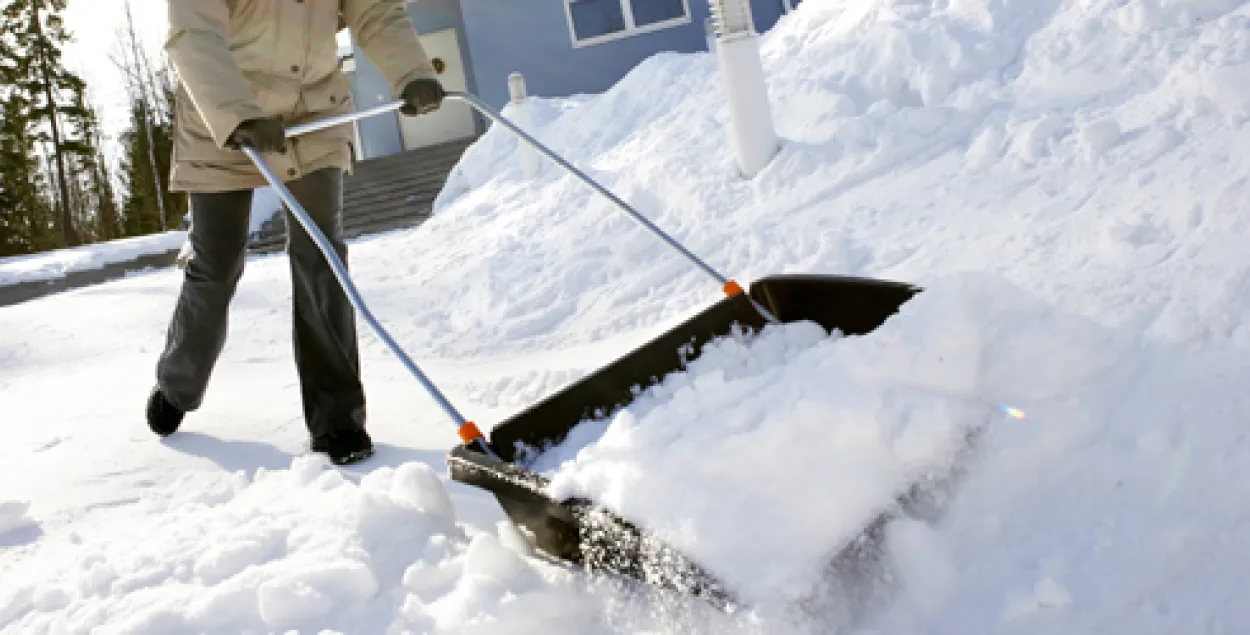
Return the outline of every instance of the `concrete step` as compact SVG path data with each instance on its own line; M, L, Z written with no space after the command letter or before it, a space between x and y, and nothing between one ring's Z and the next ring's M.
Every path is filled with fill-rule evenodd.
M424 192L410 197L404 194L398 194L391 198L380 198L370 206L352 208L344 215L343 224L345 234L352 236L370 232L373 223L388 222L396 218L409 216L419 218L426 218L430 213L437 192ZM278 222L252 241L253 246L273 241L285 242L285 224Z
M374 219L365 227L356 228L352 230L344 228L345 235L350 240L363 236L376 234L397 229L411 228L419 225L429 218L428 214L414 214L409 212L388 217L381 217ZM284 250L286 245L286 235L280 235L258 240L249 245L249 253L255 254L276 253Z
M458 158L477 138L469 140L454 141L429 147L395 153L379 157L371 158L356 163L359 168L371 169L375 167L409 163L415 160L431 159L443 160L453 156Z
M349 197L344 197L344 209L345 217L368 212L379 205L385 205L394 202L404 202L411 198L417 198L426 197L432 200L436 196L443 186L443 181L432 182L425 181L421 182L398 182L378 187L367 192L361 192Z
M445 184L448 175L465 150L475 139L466 139L359 162L344 183L344 233L349 238L418 225L429 217L434 199ZM284 224L279 220L250 242L250 253L271 253L284 249L286 240Z
M399 181L433 181L442 184L450 173L453 167L452 163L442 163L419 166L398 166L393 170L381 172L373 172L356 176L344 183L344 194L349 197L356 193Z
M414 225L428 218L432 211L432 197L424 197L406 204L397 204L381 206L367 213L344 219L344 233L349 239L375 232L382 226L393 226L397 222ZM281 250L285 245L285 230L277 232L268 232L254 239L249 246L250 251L266 251L273 247Z
M422 154L421 150L412 151L359 163L353 168L353 173L345 179L345 186L349 188L354 187L356 183L379 179L387 179L397 176L416 173L449 173L462 156L463 148L453 151L448 150L438 154Z

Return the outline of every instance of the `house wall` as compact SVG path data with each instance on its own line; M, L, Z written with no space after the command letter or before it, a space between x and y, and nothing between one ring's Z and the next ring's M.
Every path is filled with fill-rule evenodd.
M369 61L364 51L354 44L354 54L355 70L350 74L353 96L358 111L384 103L393 99L389 84L376 66ZM362 157L369 158L403 151L402 140L398 120L392 115L379 115L359 120L357 124Z
M639 63L660 51L692 52L708 50L705 23L710 13L709 0L688 0L691 23L577 48L573 46L563 0L461 0L469 43L475 59L473 69L482 99L498 111L508 102L507 76L514 71L523 73L530 94L542 96L564 96L581 93L594 93L606 91ZM772 28L783 13L781 0L750 0L757 30L763 32Z
M424 33L456 27L471 90L498 112L508 101L507 76L515 71L525 75L528 90L533 95L554 97L606 91L644 59L662 51L692 52L708 50L705 24L710 12L708 0L689 0L690 23L576 48L572 44L563 0L420 0L407 6L418 31ZM402 151L402 136L396 118L380 115L359 125L366 158ZM391 99L382 76L357 46L353 90L359 107L367 107ZM783 0L750 0L757 30L762 33L772 28L783 13ZM479 118L479 131L486 128Z
M771 29L781 17L784 13L782 0L751 0L752 13L754 22L758 32L763 33ZM799 5L799 0L792 0L795 6Z
M693 52L707 49L703 23L708 14L708 4L702 0L690 0L691 23L578 48L573 48L563 0L531 0L527 2L512 0L461 0L470 44L475 57L474 71L479 88L479 96L497 111L508 102L507 77L514 71L524 74L530 94L545 96L565 96L573 94L601 92L608 89L640 62L659 51Z
M460 8L460 0L422 0L407 4L407 10L418 33L429 33L450 28L457 29L457 38L468 74L467 80L470 92L476 92L477 88L472 72L473 62ZM353 46L356 71L351 75L353 95L359 109L375 106L393 99L388 83L360 46L353 41ZM370 158L403 151L403 141L397 114L374 116L360 122L359 131L365 157ZM477 124L479 132L485 128L480 119Z
M428 33L450 28L456 28L457 38L466 69L473 68L473 59L466 32L464 19L461 9L460 0L418 0L408 4L408 12L419 33ZM470 92L476 92L477 88L471 72L467 78Z

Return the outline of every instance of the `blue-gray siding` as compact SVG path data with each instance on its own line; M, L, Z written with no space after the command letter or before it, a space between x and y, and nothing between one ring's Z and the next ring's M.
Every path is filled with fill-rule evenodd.
M563 0L461 0L479 95L497 110L507 103L507 76L515 70L524 74L530 94L552 97L604 92L641 62L659 51L692 52L708 50L704 22L710 13L708 0L689 0L691 23L578 48L573 48ZM762 32L771 28L782 14L782 0L750 0L757 29Z
M406 5L418 33L429 33L455 27L466 71L468 88L472 93L477 91L472 69L472 56L466 35L459 0L423 0ZM370 158L403 151L402 135L397 115L381 115L362 121L358 127L365 157ZM356 70L352 77L353 94L359 108L373 106L394 99L382 74L357 44L353 44ZM484 125L479 121L479 130Z
M398 120L394 115L380 115L360 120L358 124L359 136L363 155L368 158L396 153L403 150L402 138ZM352 74L353 97L360 110L393 100L393 96L388 83L376 66L369 62L365 53L357 46L354 54L356 71Z
M508 101L507 76L514 71L524 74L530 94L549 97L605 91L643 60L659 51L693 52L708 49L703 22L708 14L707 2L691 0L691 23L579 48L572 46L563 0L462 0L471 50L475 57L474 72L482 98L494 108L501 109Z
M423 33L456 27L471 90L498 111L508 101L507 76L513 72L522 72L531 95L551 97L603 92L612 86L640 62L660 51L691 52L708 50L705 23L710 13L708 0L690 0L690 23L577 48L572 45L563 0L423 0L407 5L418 31ZM395 117L378 117L361 125L360 133L367 157L397 152L402 149L402 137ZM357 46L353 89L360 107L372 106L391 97L380 74ZM783 13L781 0L751 0L756 27L761 32L771 29Z

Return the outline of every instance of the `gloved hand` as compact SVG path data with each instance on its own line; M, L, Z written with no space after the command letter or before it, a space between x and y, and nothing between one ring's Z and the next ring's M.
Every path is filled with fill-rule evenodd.
M441 84L438 80L430 78L421 78L409 82L405 87L402 93L402 98L406 103L400 107L400 112L407 116L426 114L436 111L440 106L446 94Z
M285 133L285 129L279 118L275 117L245 120L233 131L227 141L227 145L235 149L239 149L244 146L249 146L262 153L285 153L287 148Z

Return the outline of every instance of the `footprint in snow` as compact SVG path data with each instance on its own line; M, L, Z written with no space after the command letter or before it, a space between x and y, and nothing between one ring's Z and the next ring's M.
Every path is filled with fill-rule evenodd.
M1109 223L1104 232L1109 248L1108 252L1115 255L1119 263L1132 268L1143 268L1157 265L1169 259L1177 251L1178 243L1175 233L1165 225L1148 215L1143 215L1135 218L1116 218Z

